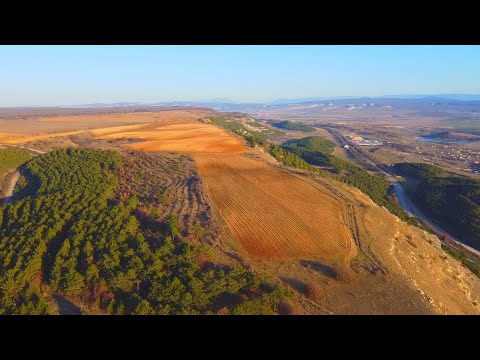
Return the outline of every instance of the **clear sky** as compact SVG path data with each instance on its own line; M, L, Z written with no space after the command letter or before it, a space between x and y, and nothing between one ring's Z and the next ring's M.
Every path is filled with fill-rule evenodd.
M0 46L0 106L67 105L91 103L128 101L151 102L189 100L206 100L214 98L228 98L238 101L269 101L278 98L290 98L344 96L376 96L394 94L436 94L447 93L480 94L480 46Z

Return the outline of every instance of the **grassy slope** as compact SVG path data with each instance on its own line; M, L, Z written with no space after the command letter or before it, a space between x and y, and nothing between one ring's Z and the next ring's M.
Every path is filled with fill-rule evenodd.
M16 169L16 168L32 158L32 155L27 151L22 149L10 148L5 149L0 149L0 176L4 175L8 171L12 169Z

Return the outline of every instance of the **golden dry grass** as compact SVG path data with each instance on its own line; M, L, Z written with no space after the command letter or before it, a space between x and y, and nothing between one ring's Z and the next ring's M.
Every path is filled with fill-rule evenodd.
M16 134L6 133L0 133L0 141L10 144L17 144L26 142L43 140L51 138L62 137L77 135L82 133L89 132L97 136L101 136L111 134L125 133L125 132L137 130L146 127L152 124L141 124L139 125L134 125L120 126L110 127L93 130L85 131L87 130L81 130L65 132L58 132L45 134L35 135ZM122 135L115 135L115 138L124 136Z
M98 137L105 136L112 134L117 134L117 133L133 131L145 128L152 125L147 123L148 124L131 125L102 128L88 131L91 133L91 134ZM120 136L115 136L118 137Z
M480 314L480 280L460 263L449 256L441 249L439 240L434 236L401 221L386 210L377 206L366 207L362 221L371 241L370 245L376 249L376 253L391 270L402 275L410 281L413 287L421 290L422 294L438 313L451 314Z
M210 195L220 214L230 229L236 236L250 255L263 258L279 258L319 256L331 258L348 258L355 249L353 240L344 218L344 210L338 201L306 182L296 177L263 162L241 155L194 154L200 173L204 177Z
M98 139L113 139L125 137L145 140L144 141L128 145L128 147L134 150L147 151L165 151L195 153L242 153L246 151L245 145L237 138L232 136L225 131L217 127L195 121L167 121L163 124L159 125L158 124L136 129L122 129L118 132L111 129L109 133L104 135L100 134L105 130L99 131L91 131L95 135L99 135Z

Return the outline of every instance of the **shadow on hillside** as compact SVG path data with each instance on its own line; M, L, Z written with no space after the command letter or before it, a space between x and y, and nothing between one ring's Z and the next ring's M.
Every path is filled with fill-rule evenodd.
M302 294L305 294L307 290L307 284L306 284L302 281L297 279L288 277L282 277L284 276L280 277L280 280L291 287L295 290Z
M81 310L74 304L70 301L63 297L59 295L53 295L53 298L57 304L59 309L59 314L62 315L81 315Z
M317 261L305 260L301 260L300 263L304 267L312 269L321 273L326 276L331 278L335 278L336 274L335 270L331 267L321 263Z

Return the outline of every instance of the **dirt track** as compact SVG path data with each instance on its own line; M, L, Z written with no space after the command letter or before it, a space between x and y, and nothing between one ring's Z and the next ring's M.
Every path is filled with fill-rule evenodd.
M15 172L10 180L10 182L7 188L5 196L4 203L5 204L9 203L12 199L13 191L14 193L15 186L18 181L20 177L20 175L18 171L15 171Z

